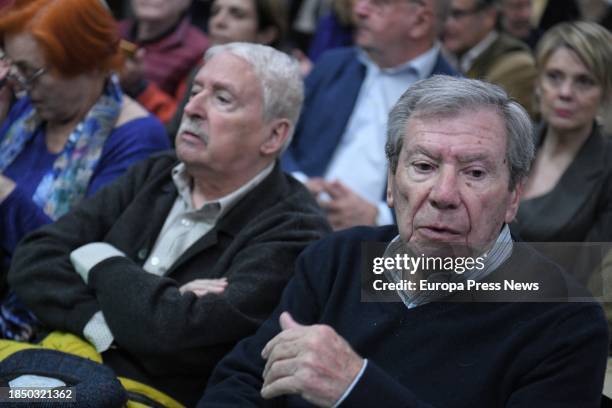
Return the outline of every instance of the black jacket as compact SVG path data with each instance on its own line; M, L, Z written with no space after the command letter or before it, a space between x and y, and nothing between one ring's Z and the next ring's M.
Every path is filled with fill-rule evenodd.
M310 194L299 182L282 173L277 163L272 173L221 218L214 228L190 247L162 277L145 272L142 266L153 246L177 195L170 171L177 163L175 156L166 152L133 167L120 179L81 204L76 210L29 236L16 251L9 274L9 282L23 302L51 329L71 332L82 336L84 327L96 311L102 310L118 347L103 353L104 362L121 375L149 384L188 404L200 394L212 369L220 358L240 339L254 332L278 302L282 290L293 273L295 258L309 242L319 239L328 231L328 225ZM93 267L86 286L69 261L69 252L85 244L99 241L109 242L128 256L110 258ZM216 278L227 277L229 285L223 294L198 297L191 293L181 295L178 289L183 284L197 278Z

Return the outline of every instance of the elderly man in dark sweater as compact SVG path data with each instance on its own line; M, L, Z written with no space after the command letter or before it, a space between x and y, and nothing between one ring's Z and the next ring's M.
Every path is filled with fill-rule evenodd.
M101 354L104 362L119 375L150 385L186 404L194 404L215 364L238 340L254 332L278 302L282 290L293 273L295 258L309 242L319 239L330 229L313 199L302 184L281 172L277 158L290 139L302 102L303 90L298 65L287 56L269 47L236 43L212 48L206 55L206 65L199 71L176 141L176 153L160 154L131 168L124 177L57 222L29 236L17 250L9 275L10 286L48 329L66 331L86 338Z
M501 88L475 80L436 76L414 84L400 99L389 116L387 152L389 161L388 204L396 210L397 226L374 229L363 227L332 235L308 248L298 259L297 273L285 290L280 305L255 335L242 341L216 367L200 405L204 407L267 406L426 407L599 407L608 347L607 326L600 306L591 302L566 302L583 291L557 266L523 244L513 242L507 224L514 218L534 151L529 116ZM394 302L364 302L371 294L369 279L377 266L386 265L375 279L378 288L386 284ZM366 242L384 242L384 256L371 258ZM422 263L410 271L399 266L403 253ZM439 258L451 261L449 267L425 266ZM531 290L520 291L506 286L518 284ZM418 285L414 288L399 285L407 281ZM455 283L457 291L443 288ZM468 258L476 261L464 269ZM429 288L438 283L441 289Z

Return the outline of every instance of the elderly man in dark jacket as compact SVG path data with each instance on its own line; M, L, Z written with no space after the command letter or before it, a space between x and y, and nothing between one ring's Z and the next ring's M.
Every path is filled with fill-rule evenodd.
M299 69L289 57L269 47L239 43L212 48L206 55L206 65L199 71L176 141L176 153L163 153L133 167L126 175L58 222L30 235L16 252L8 280L20 298L48 329L66 331L86 338L101 354L104 362L118 374L155 387L183 403L192 404L199 395L214 365L238 340L254 332L275 306L282 290L293 273L295 258L309 242L320 239L330 228L309 193L299 182L281 172L277 158L289 141L299 112L303 93Z

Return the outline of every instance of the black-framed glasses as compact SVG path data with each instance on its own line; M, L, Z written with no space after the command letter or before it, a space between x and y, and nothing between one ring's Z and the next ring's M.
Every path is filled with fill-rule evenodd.
M8 79L14 82L19 86L25 89L30 89L40 77L47 72L47 67L43 67L35 69L29 68L23 68L16 64L0 49L0 62L10 66L7 76Z

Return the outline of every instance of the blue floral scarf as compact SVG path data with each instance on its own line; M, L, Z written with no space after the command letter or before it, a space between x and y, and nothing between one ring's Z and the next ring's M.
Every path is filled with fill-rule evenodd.
M56 220L67 212L84 197L91 178L100 158L105 141L114 127L120 112L123 97L117 79L114 77L108 80L102 95L84 118L71 133L62 151L56 159L52 167L43 177L36 189L32 199L51 219ZM22 151L43 123L34 108L30 107L19 117L11 125L0 145L0 172L4 171Z

